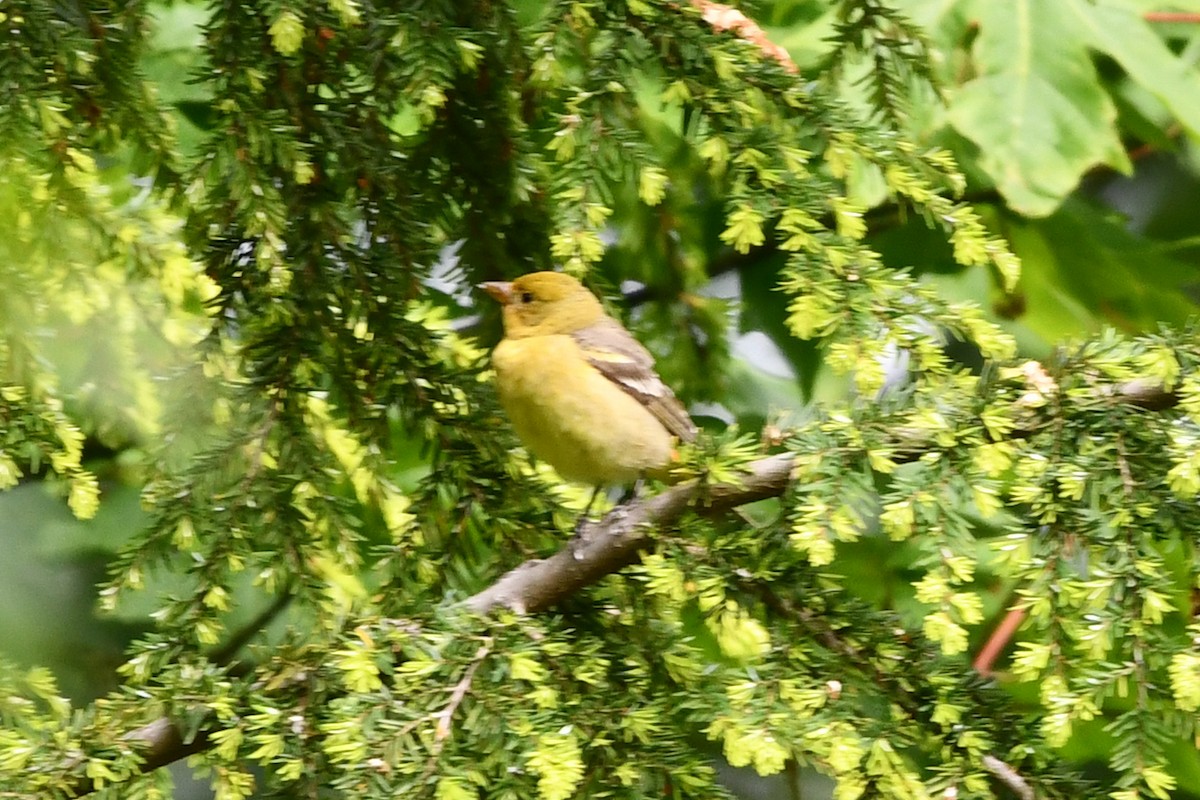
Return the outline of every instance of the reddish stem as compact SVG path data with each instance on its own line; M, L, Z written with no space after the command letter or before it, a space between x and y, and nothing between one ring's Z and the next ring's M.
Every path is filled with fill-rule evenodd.
M1194 12L1146 12L1143 16L1145 20L1153 22L1200 23L1200 13Z
M990 676L994 664L1001 652L1009 643L1025 617L1025 611L1019 608L1009 609L1006 616L997 627L980 651L973 664L974 669L984 676Z

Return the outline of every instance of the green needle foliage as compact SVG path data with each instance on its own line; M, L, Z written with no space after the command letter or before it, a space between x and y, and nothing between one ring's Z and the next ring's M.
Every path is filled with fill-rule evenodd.
M998 227L961 198L968 185L949 151L915 132L917 109L940 103L929 43L902 3L850 0L829 4L829 47L801 71L737 10L702 2L292 2L188 5L102 2L0 4L0 205L9 224L0 240L0 489L41 476L85 519L105 502L82 457L87 440L131 456L149 520L112 560L99 604L109 614L151 608L148 632L129 647L118 691L73 707L46 669L0 668L0 798L170 797L166 764L189 756L220 797L630 798L724 796L713 758L769 776L798 764L835 778L835 798L1174 797L1199 730L1200 664L1191 595L1200 580L1200 337L1195 327L1064 341L1039 364L983 309L922 278L922 252L886 259L870 236L873 205L922 224L958 267L1011 298L1021 269ZM712 424L679 470L695 481L688 510L647 531L639 560L531 612L517 595L481 617L463 604L516 567L562 548L589 493L563 484L518 448L495 403L485 356L498 328L491 308L476 317L464 289L477 281L560 267L613 296L623 280L642 284L630 325L661 353L660 369L686 400L723 404L754 436ZM789 358L815 353L846 388L834 402L793 407L770 420L733 406L738 375L726 302L703 293L711 272L740 268L769 277L760 312L778 309L771 334ZM1015 651L996 677L980 676L968 659L1008 606L1025 614ZM171 15L195 13L184 78L151 80ZM751 490L752 463L787 453L787 479ZM763 501L740 515L717 511L721 491ZM1096 763L1071 748L1099 736L1109 744ZM966 342L975 370L950 355Z

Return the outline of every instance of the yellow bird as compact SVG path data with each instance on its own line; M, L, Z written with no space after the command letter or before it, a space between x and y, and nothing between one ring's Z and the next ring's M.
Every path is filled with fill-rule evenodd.
M570 275L538 271L509 282L487 282L479 286L503 305L504 337L491 354L499 398L519 438L533 454L549 463L567 480L594 486L631 483L645 475L661 476L674 456L675 440L693 441L697 428L670 388L655 373L653 357L618 321L608 316L596 296Z

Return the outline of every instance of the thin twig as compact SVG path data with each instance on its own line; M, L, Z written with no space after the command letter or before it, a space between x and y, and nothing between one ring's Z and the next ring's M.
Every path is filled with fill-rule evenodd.
M294 597L292 589L294 581L289 577L272 603L265 608L252 620L236 632L224 643L208 655L208 659L216 664L225 665L249 642L287 608Z
M742 588L754 594L776 613L796 621L825 646L862 670L863 674L880 685L896 684L895 680L875 664L875 659L864 655L836 632L819 623L816 614L809 609L799 606L780 596L762 581L745 580L740 583ZM981 762L986 769L1017 794L1023 800L1035 800L1033 789L1010 765L989 754L982 757ZM898 704L915 715L921 707L909 695L908 689L896 687L900 688Z
M1026 613L1023 608L1012 608L992 633L973 662L973 668L983 676L988 678L992 675L995 662L1003 650L1008 644L1024 620Z
M453 715L469 690L475 673L477 669L490 652L491 644L490 640L480 646L460 680L452 690L450 701L444 709L435 715L438 721L436 726L435 735L436 749L440 750L443 742L450 734L450 724Z
M1148 21L1153 22L1197 23L1200 23L1200 13L1192 12L1152 12L1144 12L1143 18Z
M983 766L994 776L1017 795L1022 800L1035 800L1036 795L1032 787L1008 764L992 755L985 755L982 759Z
M423 784L436 769L437 761L451 732L451 718L469 691L475 672L491 651L491 639L481 645L474 655L472 661L465 670L463 676L452 689L450 701L445 708L433 715L437 719L434 742L424 770L418 784Z

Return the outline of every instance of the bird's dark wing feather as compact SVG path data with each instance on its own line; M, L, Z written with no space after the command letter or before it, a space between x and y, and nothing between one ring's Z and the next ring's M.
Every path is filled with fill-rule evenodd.
M593 367L606 377L640 402L674 435L686 443L694 440L697 428L670 388L661 379L656 372L652 355L617 322L609 317L589 326L575 331L571 335Z

